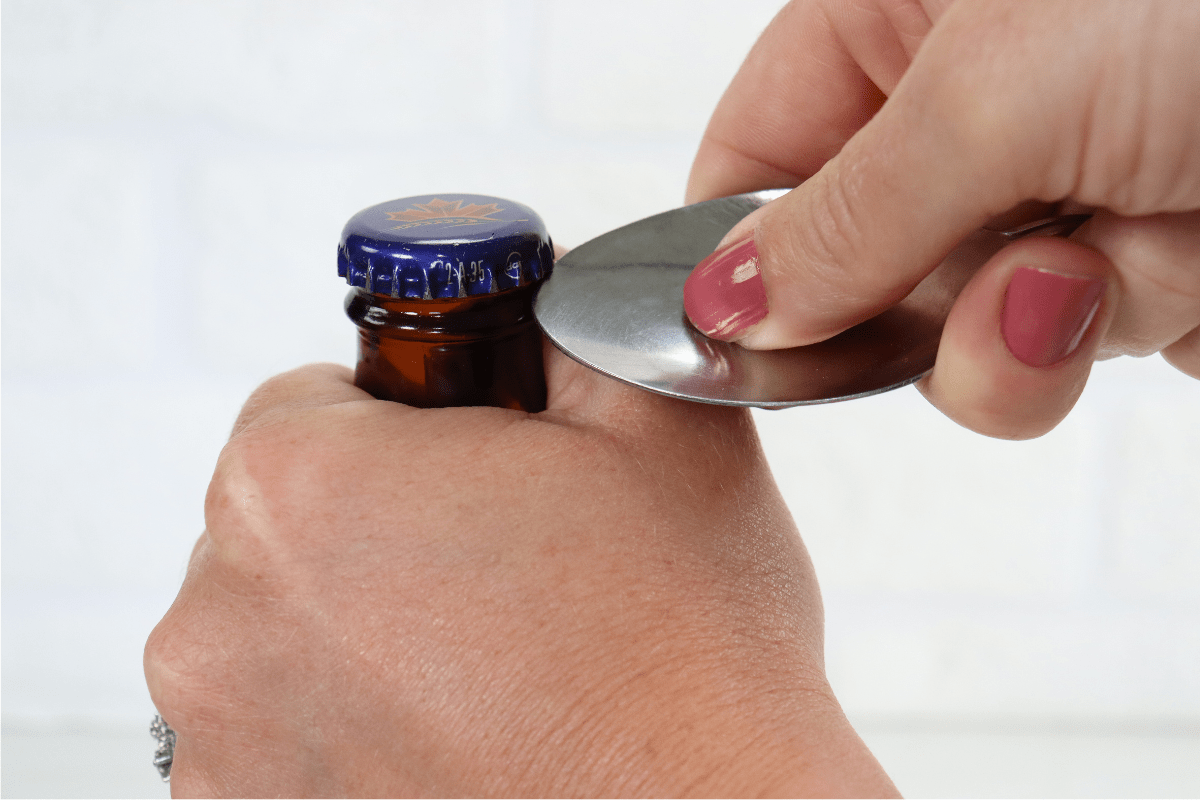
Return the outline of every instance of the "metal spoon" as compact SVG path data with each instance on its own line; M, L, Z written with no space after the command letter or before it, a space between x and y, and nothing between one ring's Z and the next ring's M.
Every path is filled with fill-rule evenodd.
M1056 216L1006 231L980 230L966 239L898 305L823 342L785 350L757 351L705 337L688 323L683 308L683 284L695 265L712 251L726 232L751 211L784 193L780 190L732 196L668 211L611 231L574 249L558 261L535 301L535 316L548 337L562 351L583 364L626 383L668 396L706 403L773 408L847 400L881 393L912 383L932 369L945 320L955 298L972 275L1003 245L1027 235L1070 235L1089 215Z

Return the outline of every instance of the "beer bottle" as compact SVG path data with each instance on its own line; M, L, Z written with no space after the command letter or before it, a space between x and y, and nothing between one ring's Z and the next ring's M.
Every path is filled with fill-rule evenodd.
M423 408L482 405L536 411L546 408L541 335L532 313L533 294L553 265L553 246L540 217L527 206L499 198L467 194L446 193L405 198L375 205L353 216L343 230L338 252L338 273L353 287L345 300L345 311L359 328L356 385L377 397Z

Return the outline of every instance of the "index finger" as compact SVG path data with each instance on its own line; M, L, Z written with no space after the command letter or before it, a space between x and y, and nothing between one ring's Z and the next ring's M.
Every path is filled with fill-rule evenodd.
M321 363L304 366L273 377L257 388L243 406L231 432L231 438L257 425L286 413L312 408L373 399L370 394L354 385L354 372L345 366L329 363Z
M903 74L944 3L887 2L847 4L838 0L796 0L785 7L762 34L716 107L698 150L688 182L687 203L759 189L794 187L817 172L878 111Z

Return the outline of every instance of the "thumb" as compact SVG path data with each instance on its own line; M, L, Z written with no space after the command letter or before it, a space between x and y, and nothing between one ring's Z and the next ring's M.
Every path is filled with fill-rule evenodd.
M754 348L790 347L820 341L873 316L899 301L969 234L995 216L1030 198L1058 200L1067 192L1054 190L1048 168L1068 136L1046 136L1045 131L1062 131L1064 110L1057 91L1029 90L1028 67L998 52L993 59L974 58L967 48L990 23L985 19L955 20L953 7L930 35L893 94L874 117L807 182L742 221L713 254L696 266L685 287L685 308L692 322L707 335Z

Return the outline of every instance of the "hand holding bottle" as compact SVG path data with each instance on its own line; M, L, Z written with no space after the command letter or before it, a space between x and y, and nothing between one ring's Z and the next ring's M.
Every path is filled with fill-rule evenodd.
M989 435L1018 438L1040 435L1059 423L1078 398L1095 358L1158 353L1191 376L1200 377L1200 114L1200 75L1194 54L1200 39L1200 7L1194 3L1061 0L1033 3L975 0L854 4L809 0L788 5L761 37L715 111L693 167L689 201L764 188L804 184L745 220L689 278L685 303L691 320L707 334L755 348L789 347L823 340L898 302L963 236L990 222L1007 225L1064 209L1093 211L1095 216L1069 240L1029 239L1014 243L991 259L960 295L943 334L936 367L919 385L929 399L957 422Z
M145 655L148 683L157 708L179 733L171 784L176 796L392 796L873 795L895 791L848 723L824 679L821 604L811 565L769 473L747 411L671 400L615 383L547 349L548 410L537 415L503 408L420 409L370 398L345 368L321 364L269 380L247 403L217 466L206 502L206 524L178 599L152 635Z

